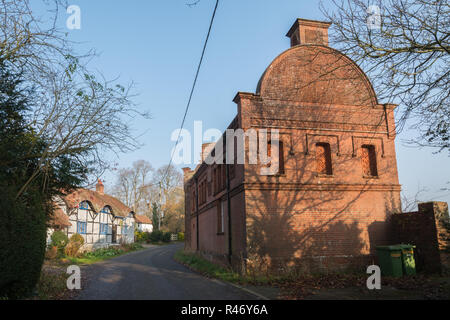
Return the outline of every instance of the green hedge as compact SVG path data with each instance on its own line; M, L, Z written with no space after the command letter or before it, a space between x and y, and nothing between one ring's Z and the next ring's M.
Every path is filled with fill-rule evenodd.
M17 299L31 294L40 276L41 267L44 261L46 245L46 211L42 203L42 199L36 196L28 199L27 203L15 201L14 189L11 189L4 186L2 189L2 195L0 198L0 205L2 212L2 218L0 221L0 242L1 246L0 253L0 297L7 297L11 299Z

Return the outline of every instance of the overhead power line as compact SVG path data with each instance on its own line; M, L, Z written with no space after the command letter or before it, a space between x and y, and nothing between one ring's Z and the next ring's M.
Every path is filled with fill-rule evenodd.
M197 69L194 80L186 107L183 118L178 136L175 145L175 147L171 155L169 163L163 176L162 175L161 182L165 179L168 173L173 162L173 158L181 136L181 132L184 127L186 119L190 106L195 89L201 68L205 54L208 42L210 37L216 14L219 3L219 0L217 0L214 9L211 19L206 38L204 43L202 52L200 60Z

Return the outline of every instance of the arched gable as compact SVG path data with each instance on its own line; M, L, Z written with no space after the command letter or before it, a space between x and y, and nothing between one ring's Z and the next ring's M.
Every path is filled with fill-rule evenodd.
M355 62L340 52L327 46L319 45L304 44L290 48L277 57L266 70L258 84L257 93L264 99L313 103L361 106L373 106L378 104L375 92L368 78Z

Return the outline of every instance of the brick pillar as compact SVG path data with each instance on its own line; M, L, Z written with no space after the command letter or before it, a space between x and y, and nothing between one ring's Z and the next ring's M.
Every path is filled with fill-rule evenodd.
M435 223L437 243L440 256L440 262L442 268L450 269L450 220L448 206L447 202L429 202L419 204L419 212L426 213L433 217Z

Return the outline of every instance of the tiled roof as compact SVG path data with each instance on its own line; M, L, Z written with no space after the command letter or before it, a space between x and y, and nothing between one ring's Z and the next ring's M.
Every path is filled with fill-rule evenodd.
M152 222L149 217L142 215L135 215L136 224L137 223L148 224L152 224Z

